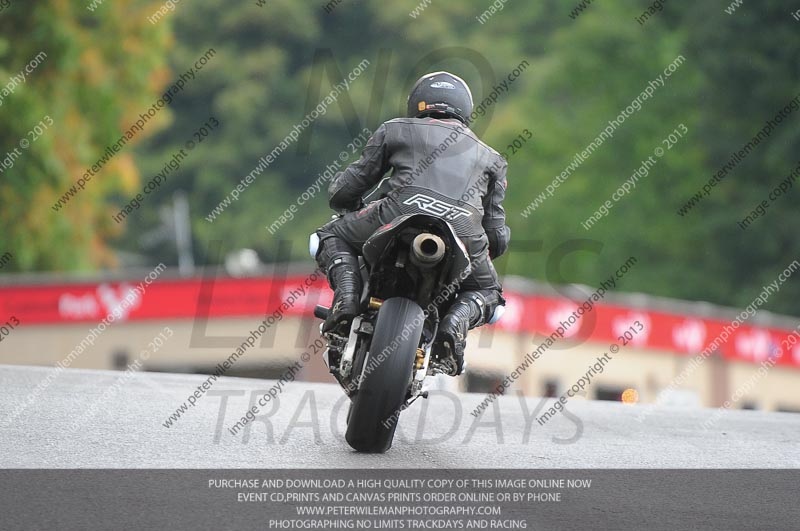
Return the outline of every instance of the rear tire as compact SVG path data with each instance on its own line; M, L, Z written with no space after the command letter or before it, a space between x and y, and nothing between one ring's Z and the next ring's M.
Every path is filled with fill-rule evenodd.
M414 363L424 323L424 312L413 300L400 297L385 300L378 313L369 353L364 362L367 371L351 404L346 435L347 443L358 452L382 453L388 450L391 446L399 415L399 408L403 405L412 376Z

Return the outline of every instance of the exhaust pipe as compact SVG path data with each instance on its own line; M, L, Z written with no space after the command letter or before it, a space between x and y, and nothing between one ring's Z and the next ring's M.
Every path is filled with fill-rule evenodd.
M433 267L443 259L446 249L444 241L440 237L430 233L421 233L415 237L412 243L410 256L412 263L421 268L425 269Z

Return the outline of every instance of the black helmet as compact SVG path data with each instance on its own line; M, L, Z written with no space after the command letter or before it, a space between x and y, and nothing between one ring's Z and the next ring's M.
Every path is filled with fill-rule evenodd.
M416 82L409 95L407 103L407 113L409 117L422 117L434 115L443 115L457 119L467 125L473 109L473 100L471 92L467 84L459 77L447 72L441 71L424 75Z

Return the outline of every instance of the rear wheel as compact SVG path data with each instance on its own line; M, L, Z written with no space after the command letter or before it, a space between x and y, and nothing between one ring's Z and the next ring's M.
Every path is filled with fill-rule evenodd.
M351 404L346 435L346 440L351 447L360 452L382 453L388 450L391 446L401 407L406 399L406 395L412 376L413 366L424 323L424 312L415 302L405 298L396 297L385 300L378 313L369 353L365 359L363 376L358 391Z

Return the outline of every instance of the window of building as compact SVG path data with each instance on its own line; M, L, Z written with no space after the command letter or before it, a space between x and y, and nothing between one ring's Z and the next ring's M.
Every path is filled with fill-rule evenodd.
M596 386L595 398L596 400L615 401L621 401L622 393L627 389L623 387L603 386Z
M549 379L544 382L544 387L543 396L547 398L553 398L558 396L559 383L557 379Z
M466 392L475 393L484 393L495 392L496 388L500 385L503 380L504 376L498 373L482 372L467 372L466 385ZM504 394L505 390L504 391L500 394Z

